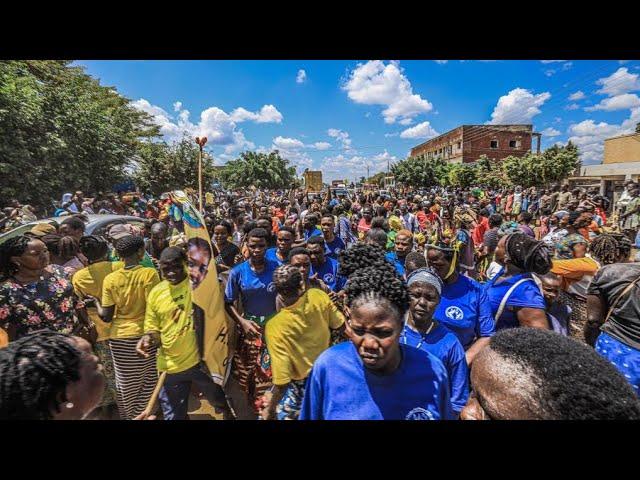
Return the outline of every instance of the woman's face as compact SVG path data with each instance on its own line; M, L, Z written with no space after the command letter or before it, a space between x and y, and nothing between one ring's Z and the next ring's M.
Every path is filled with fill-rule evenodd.
M301 272L303 279L308 279L309 277L311 265L311 261L309 256L305 254L297 254L299 255L294 255L291 259L290 263L291 265L299 268Z
M248 239L247 246L250 254L250 258L254 261L260 262L264 260L267 242L264 238L251 237Z
M102 399L106 384L106 380L103 371L103 366L99 361L98 357L95 355L89 342L79 337L71 337L72 344L82 352L79 368L79 380L67 386L66 393L67 401L73 404L73 409L77 414L77 418L83 418L96 408Z
M402 328L402 322L395 311L375 303L371 302L349 310L349 319L346 330L358 353L364 365L368 369L381 374L390 373L398 366L400 354L399 339Z
M499 241L496 248L495 253L495 261L501 265L505 266L506 248L506 242L507 236L503 236Z
M47 247L42 241L33 239L29 242L25 251L21 256L12 257L12 261L20 270L37 271L42 271L49 263L49 253Z
M291 250L293 242L293 233L283 230L278 232L277 237L277 248L280 252L287 253Z
M224 246L227 242L228 236L228 232L226 228L222 225L218 225L214 227L213 236L214 241L217 245Z
M428 265L434 268L437 272L441 279L445 279L450 270L451 264L447 259L445 255L441 250L431 248L427 250L427 261Z
M436 309L440 301L440 296L434 286L430 284L422 282L414 282L408 287L408 291L410 304L410 311L414 320L418 324L426 324L431 320Z

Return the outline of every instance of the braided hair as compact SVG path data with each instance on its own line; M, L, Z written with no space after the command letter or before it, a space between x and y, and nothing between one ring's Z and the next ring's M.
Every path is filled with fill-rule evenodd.
M79 244L81 253L86 256L90 263L96 262L106 257L109 251L109 244L103 237L92 235L82 237Z
M591 253L603 264L613 264L621 257L628 258L630 254L632 245L630 240L624 234L616 233L611 233L609 234L602 234L598 236L591 242L590 249Z
M540 275L546 274L552 268L552 258L548 248L544 242L538 241L522 233L513 233L506 236L505 249L511 264L520 269L526 272L533 272Z
M49 252L56 257L60 257L60 240L64 237L59 234L48 234L43 236L40 240L45 244Z
M132 235L128 235L120 239L116 242L115 248L118 255L121 259L129 258L136 254L139 251L144 248L144 239L141 237Z
M293 296L298 292L302 285L302 275L300 269L289 264L284 264L277 268L274 273L273 278L277 293L286 296Z
M11 257L20 256L27 250L28 244L32 239L23 235L22 236L12 237L2 244L0 246L0 279L5 279L12 276L18 270L15 264L11 263Z
M71 336L47 330L43 330L24 337L11 343L5 348L0 350L0 419L48 420L53 417L53 412L59 412L61 404L67 401L66 394L66 386L80 379L79 369L82 352L69 341Z
M380 246L371 244L358 243L340 253L339 267L338 274L345 277L349 277L358 270L367 267L376 267L390 264L385 258L385 252Z
M383 260L382 264L358 269L350 275L345 289L346 303L352 310L367 304L373 303L391 311L400 319L404 316L409 307L409 299L406 286L390 263Z
M79 251L79 244L77 240L73 237L69 236L65 236L60 239L58 246L60 256L64 261L68 261L77 255Z

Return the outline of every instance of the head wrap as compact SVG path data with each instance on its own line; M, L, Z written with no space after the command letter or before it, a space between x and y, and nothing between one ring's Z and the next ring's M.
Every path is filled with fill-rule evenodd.
M419 268L410 274L407 280L407 286L411 286L412 284L417 282L426 283L431 285L435 288L439 295L441 295L443 284L442 280L429 268Z
M444 280L448 279L454 272L457 266L458 256L461 244L454 231L448 228L444 230L438 229L434 235L431 238L427 247L448 252L453 252L453 256L449 270L447 274L444 278Z

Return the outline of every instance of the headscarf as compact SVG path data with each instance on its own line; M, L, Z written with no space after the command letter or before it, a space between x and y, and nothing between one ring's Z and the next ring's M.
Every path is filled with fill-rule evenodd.
M435 288L439 295L441 295L443 284L442 280L436 275L432 269L428 268L419 268L410 274L407 280L407 286L410 286L414 283L419 282L426 283L431 285Z
M452 257L450 268L443 280L448 279L455 271L461 244L453 230L448 228L443 230L439 228L431 238L426 248L431 248L447 252L453 252L453 259Z
M21 214L22 220L24 223L36 221L37 217L31 212L30 207L29 205L24 205L21 210Z

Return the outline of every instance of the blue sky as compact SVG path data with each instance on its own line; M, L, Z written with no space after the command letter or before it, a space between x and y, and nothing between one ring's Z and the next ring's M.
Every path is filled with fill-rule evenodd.
M327 179L345 178L354 179L366 174L368 165L372 174L386 169L386 164L406 157L411 147L462 124L507 123L533 123L535 130L543 133L543 148L571 139L580 149L584 164L601 163L604 138L633 131L640 118L640 61L607 60L503 61L382 61L378 60L318 61L293 60L279 61L78 61L88 73L132 100L137 107L154 115L167 141L179 138L183 132L209 137L208 149L218 165L236 157L243 150L269 151L276 148L301 171L305 168L322 169Z

